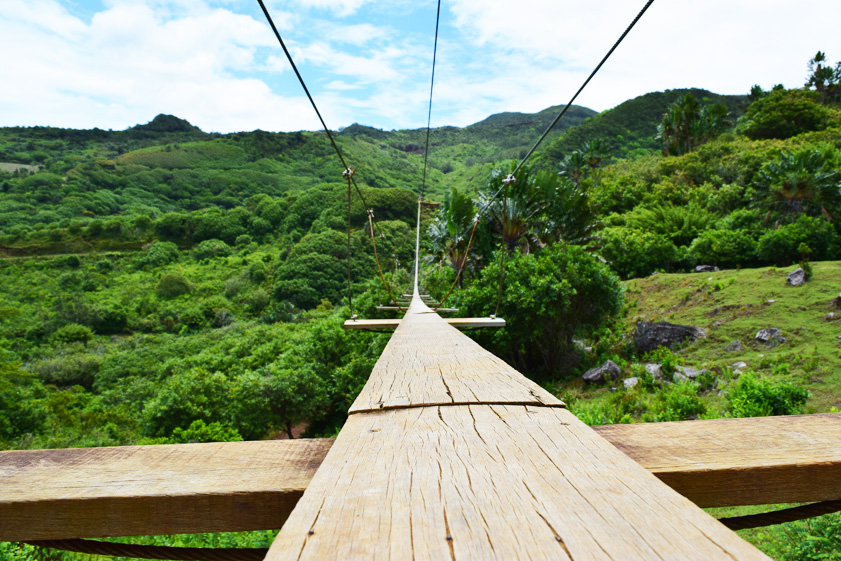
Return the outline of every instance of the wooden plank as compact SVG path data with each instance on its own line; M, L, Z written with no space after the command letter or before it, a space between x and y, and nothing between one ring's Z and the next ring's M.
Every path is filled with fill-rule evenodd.
M768 558L659 480L561 407L555 402L516 405L528 381L516 382L517 371L502 368L497 359L441 320L417 298L388 344L335 443L270 549L267 560L348 559L432 560L447 559L549 559L602 560L630 559L743 560ZM460 406L456 397L473 401Z
M602 426L593 428L622 451L648 469L664 482L700 506L727 506L841 499L841 414L809 415Z
M157 515L138 519L134 512L167 513L185 510L196 515L178 523L183 531L208 531L208 520L224 520L211 529L216 531L278 528L303 493L334 439L315 439L109 448L0 452L0 478L4 481L0 498L0 540L55 539L169 532L171 519ZM602 426L590 427L679 493L701 506L724 506L841 499L841 414L816 415ZM132 513L130 520L117 519L117 513ZM209 461L194 461L200 454L207 454ZM156 466L154 474L145 466Z
M172 533L250 530L279 528L297 502L332 443L332 439L299 440L22 451L0 452L0 541L10 541Z
M477 405L411 408L352 415L304 495L271 548L267 560L352 559L430 560L451 559L663 559L700 560L767 559L764 555L635 463L562 408L481 404Z
M413 329L402 323L395 332L372 372L368 381L350 409L350 413L399 407L445 404L492 403L545 404L563 407L563 402L530 380L526 379L502 360L491 354L417 300L406 316L412 318ZM424 346L419 346L416 334L418 328L424 332Z
M388 330L395 329L399 326L401 319L397 318L393 319L366 319L346 320L344 323L344 329L377 330ZM457 328L498 328L505 327L505 320L502 318L442 318L446 323Z
M389 306L379 305L375 308L378 310L389 311L401 311L406 308L402 308L395 306ZM434 312L438 313L445 312L457 312L460 310L457 308L439 308Z

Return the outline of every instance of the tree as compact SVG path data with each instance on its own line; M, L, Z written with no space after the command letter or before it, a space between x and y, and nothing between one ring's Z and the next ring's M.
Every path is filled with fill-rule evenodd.
M454 188L446 197L435 219L430 225L428 232L432 240L434 253L446 259L448 265L457 273L467 255L467 246L476 214L476 209L471 198Z
M284 368L274 363L260 371L247 373L237 380L237 390L240 402L250 411L243 411L240 422L246 427L244 434L259 435L260 430L275 427L282 429L293 439L293 428L300 423L310 423L322 413L328 405L328 396L325 382L307 365L302 364L295 368Z
M783 151L777 160L766 163L758 172L755 186L758 190L757 202L773 207L782 208L783 212L793 218L803 212L813 215L822 215L833 220L840 218L838 211L841 206L841 174L838 170L838 163L841 157L833 147L815 148L803 148L792 152Z
M806 89L814 88L820 95L822 103L836 103L841 101L841 62L838 62L834 68L830 65L826 65L827 59L824 52L818 51L816 55L808 62L808 68L810 73L805 84Z
M728 109L722 104L710 104L702 107L693 94L687 93L670 105L664 114L658 127L658 136L662 141L664 146L663 150L665 155L680 155L692 151L695 147L708 141L722 132L731 124L728 119Z
M567 371L577 360L573 342L573 336L586 336L600 328L620 311L623 298L619 279L607 266L578 246L558 243L544 249L538 254L515 254L507 258L504 266L505 286L500 303L500 314L506 318L508 328L498 332L480 334L476 337L517 368L533 376L547 378ZM497 266L489 266L483 270L479 279L458 295L460 306L479 316L486 316L494 313L497 298L498 272Z
M737 130L752 139L785 139L804 132L821 130L826 128L830 114L828 109L818 103L820 97L818 93L800 90L775 90L751 104L744 115L740 120Z

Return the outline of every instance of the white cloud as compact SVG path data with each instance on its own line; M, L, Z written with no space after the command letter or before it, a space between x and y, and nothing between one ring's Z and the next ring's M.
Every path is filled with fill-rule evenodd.
M242 75L261 66L256 56L258 49L276 45L266 25L248 16L209 7L204 2L182 1L176 8L186 13L167 21L147 3L114 1L109 9L95 14L89 24L70 16L57 3L42 0L38 11L13 11L15 18L8 17L6 3L0 19L0 46L4 53L15 53L0 60L0 72L7 76L20 76L13 87L0 90L0 118L4 124L94 127L122 129L164 112L178 115L207 130L245 130L259 127L285 130L317 127L317 119L304 109L306 100L284 98L273 93L263 81ZM54 27L70 28L72 35L55 33ZM39 12L50 14L45 27ZM266 115L276 115L274 123L266 123Z
M355 13L364 5L371 0L294 0L301 7L327 10L335 14L336 16L343 17L351 15Z

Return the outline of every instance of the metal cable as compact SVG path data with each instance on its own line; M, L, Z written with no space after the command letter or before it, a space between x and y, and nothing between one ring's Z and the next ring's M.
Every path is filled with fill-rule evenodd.
M772 525L805 519L841 511L841 500L832 500L813 503L796 507L744 516L723 518L717 519L732 531Z
M321 123L324 130L340 160L346 171L349 167L331 132L327 126L317 106L293 60L291 55L285 44L266 7L263 0L257 0L267 20L282 48L288 60ZM370 208L354 178L351 176L351 181L361 201L366 209Z
M351 182L352 174L349 169L346 169L348 187L347 198L347 252L346 256L347 268L347 291L350 315L352 320L356 318L353 312L351 273L351 199L352 195L351 188Z
M578 96L604 64L651 5L654 0L648 0L644 6L610 49L569 101L528 152L522 159L511 174L512 177L516 174L571 106ZM503 187L500 187L488 202L482 212L484 212L502 191Z
M262 561L268 552L268 548L199 548L128 544L95 540L81 539L29 541L24 543L38 547L69 551L86 554L145 559L188 561Z
M426 132L426 137L424 154L423 171L421 190L419 196L420 200L423 200L425 189L430 137L432 103L437 53L437 47L439 27L441 0L438 0L437 7L435 32L433 56L428 109L428 118Z
M389 297L393 304L398 307L401 312L405 312L406 311L397 301L394 297L389 286L384 277L378 255L373 228L373 211L369 210L368 213L368 218L370 227L371 237L377 267L380 278L387 291Z
M474 219L474 223L464 256L458 269L456 277L445 297L433 308L433 311L437 311L446 301L453 291L460 278L465 265L468 258L471 246L479 221L479 214Z

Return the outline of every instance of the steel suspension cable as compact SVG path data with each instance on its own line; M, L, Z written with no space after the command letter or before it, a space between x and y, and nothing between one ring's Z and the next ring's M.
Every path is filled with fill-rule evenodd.
M419 241L421 220L420 207L424 197L426 184L428 162L432 104L437 54L437 47L439 31L441 0L438 0L437 4L433 54L429 94L428 113L422 175L422 181L418 199L418 209L416 227L416 247L414 269L414 278L415 292L418 293L418 281L420 274Z
M431 116L436 63L437 55L437 47L439 28L441 0L438 0L437 7L433 55L431 77L430 84L428 110L428 118L427 123L424 156L422 182L419 198L422 200L425 193L428 159L431 122Z
M350 187L351 183L364 206L368 210L369 222L371 226L372 240L374 247L375 259L377 253L376 244L374 240L374 231L377 225L373 220L373 212L361 191L354 178L354 170L348 166L343 154L335 140L332 133L324 120L291 55L263 1L257 0L287 59L296 75L318 118L340 161L344 167L343 176L347 178ZM353 316L351 295L350 254L350 217L348 217L348 296L351 315ZM377 263L381 279L394 303L399 306L391 295L391 291L382 274L378 258ZM350 215L350 197L348 197L348 215Z
M332 133L326 124L308 88L279 32L264 3L263 0L257 0L286 57L297 77L301 86L309 100L328 138L340 160L345 170L350 169L341 150L336 142ZM371 208L368 204L355 180L351 174L351 181L359 197L366 209Z
M636 16L602 59L575 93L567 104L563 108L524 157L523 157L514 170L508 177L513 178L550 132L572 105L579 95L605 63L624 39L645 13L652 4L654 0L648 0L644 6ZM482 212L484 213L490 205L498 196L502 191L505 185L502 185L496 192L487 202Z

